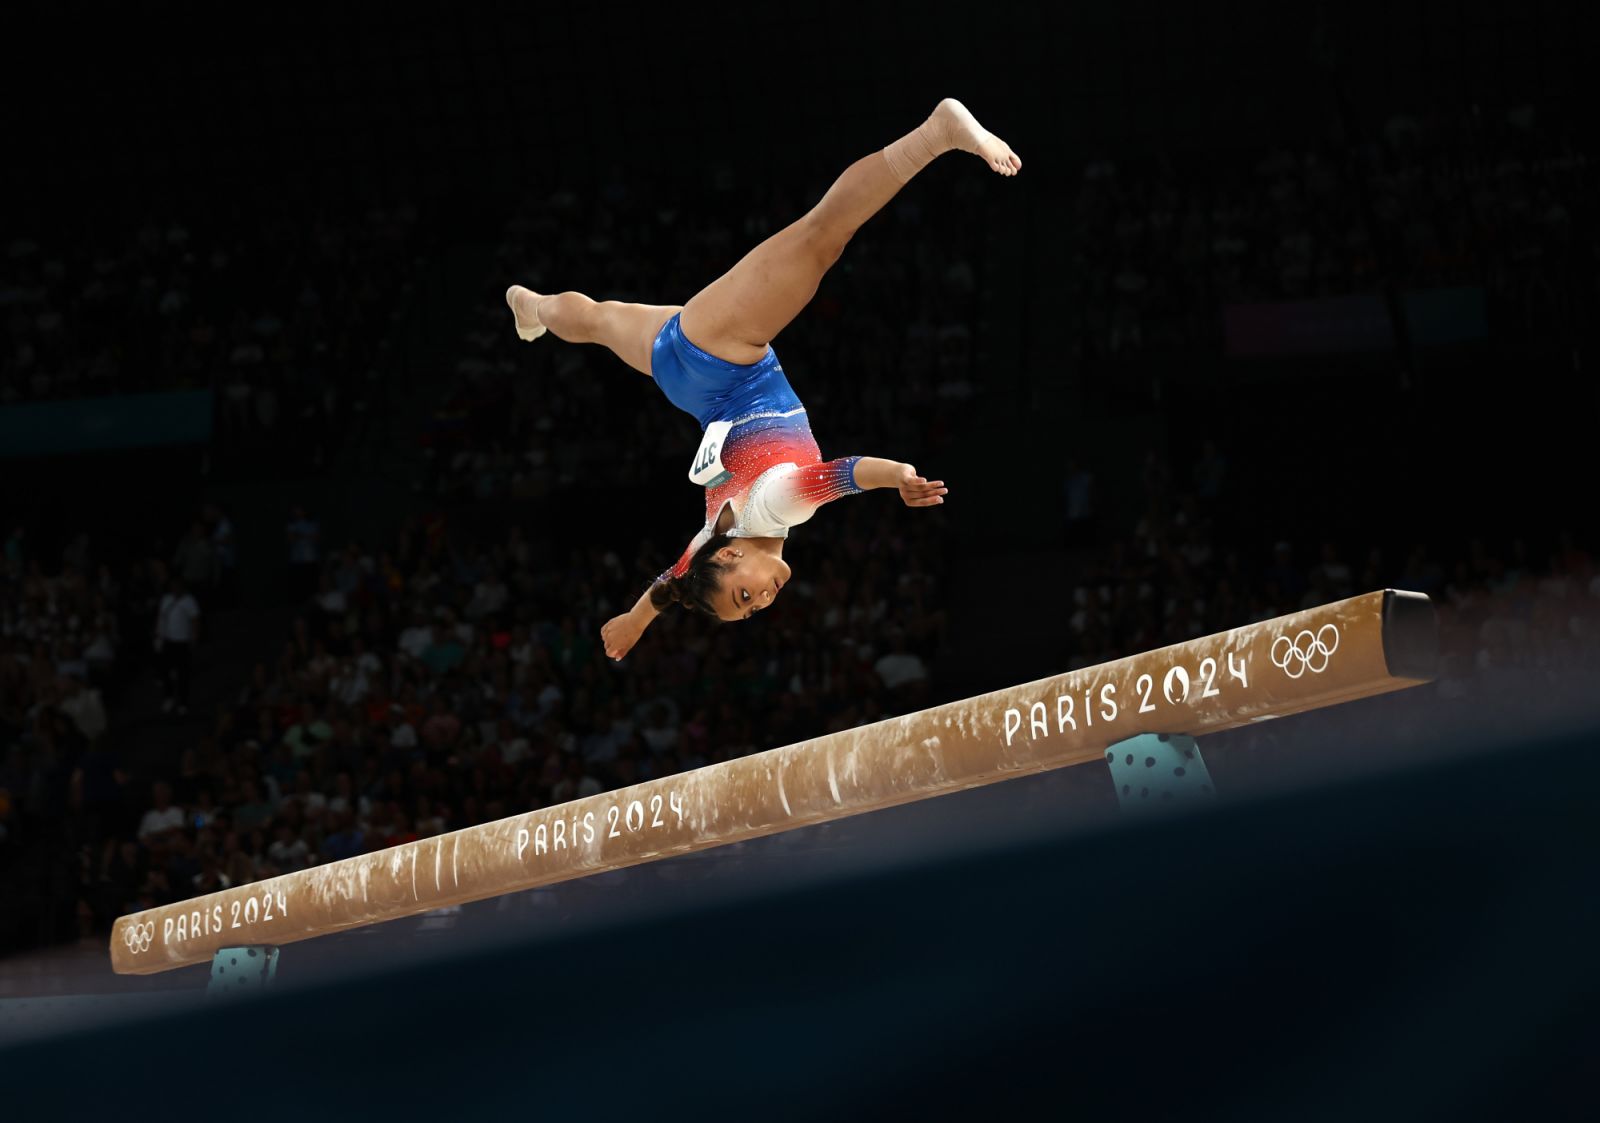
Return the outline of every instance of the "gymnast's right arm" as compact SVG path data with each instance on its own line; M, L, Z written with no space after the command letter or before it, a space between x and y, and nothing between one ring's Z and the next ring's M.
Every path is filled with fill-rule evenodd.
M613 659L621 659L636 643L650 623L669 605L677 600L669 581L686 573L695 554L713 535L713 525L709 520L691 541L673 566L658 576L628 612L613 618L602 627L602 638L606 654Z
M651 599L651 590L647 589L635 604L627 613L615 617L602 626L602 638L606 655L615 660L624 657L659 613Z

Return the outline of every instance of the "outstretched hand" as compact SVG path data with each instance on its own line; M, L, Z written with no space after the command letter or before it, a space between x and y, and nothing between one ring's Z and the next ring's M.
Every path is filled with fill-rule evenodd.
M897 487L904 502L910 507L924 507L942 504L948 491L942 480L930 481L916 473L915 468L909 464L903 464L901 469Z
M602 638L606 655L615 660L623 658L634 645L642 634L643 628L635 616L626 613L610 619L601 629Z

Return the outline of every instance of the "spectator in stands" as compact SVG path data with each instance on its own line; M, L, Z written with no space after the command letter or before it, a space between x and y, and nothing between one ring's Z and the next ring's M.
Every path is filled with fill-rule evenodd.
M292 508L286 527L290 591L297 599L304 598L317 587L319 558L321 554L320 528L317 522L308 516L303 507L297 505Z
M72 720L87 741L96 743L104 734L107 727L107 716L101 697L100 691L87 687L80 677L64 677L60 682L58 707Z
M1085 545L1093 536L1094 490L1094 477L1078 458L1069 458L1066 474L1062 482L1063 509L1067 544L1071 546Z
M170 581L167 593L161 599L155 619L154 644L159 660L163 695L162 712L187 714L192 674L194 648L199 640L201 610L180 575Z
M313 856L307 842L295 832L293 825L287 821L280 821L276 824L274 841L268 846L268 857L281 872L290 872L304 868Z
M904 713L917 709L925 697L928 680L928 669L922 659L908 648L906 633L902 628L896 627L889 630L888 639L889 651L877 659L873 667L885 687L894 694Z
M163 781L157 781L152 786L152 805L141 817L137 833L140 841L147 844L160 843L183 828L186 822L184 810L172 802L170 785Z
M237 594L237 573L238 557L232 521L217 503L208 503L204 509L202 518L212 547L215 566L215 584L220 595L218 603L231 605Z
M274 809L273 804L261 794L261 785L253 778L246 778L241 785L241 802L233 809L232 820L234 826L238 831L248 834L259 830L272 820Z
M212 540L202 523L196 520L177 547L172 560L172 570L182 580L199 603L207 602L216 578L218 565Z
M26 535L25 528L20 525L13 528L6 540L4 548L4 560L7 574L13 578L19 577L23 572L26 555L25 543Z

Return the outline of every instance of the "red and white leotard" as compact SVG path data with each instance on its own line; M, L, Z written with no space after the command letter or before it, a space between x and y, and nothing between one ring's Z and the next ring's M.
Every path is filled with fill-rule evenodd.
M659 578L682 577L698 549L713 537L724 507L733 506L734 522L724 533L732 537L763 537L786 538L788 529L809 520L821 504L863 491L855 482L854 471L859 455L824 462L802 407L784 411L770 411L735 420L721 447L722 465L731 477L706 490L706 522L674 565Z

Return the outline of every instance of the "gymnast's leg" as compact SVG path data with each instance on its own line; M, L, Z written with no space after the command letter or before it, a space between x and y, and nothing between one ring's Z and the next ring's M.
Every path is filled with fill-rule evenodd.
M651 375L651 346L664 323L680 310L680 306L660 306L613 301L597 302L578 292L543 295L514 284L507 290L506 299L515 316L517 332L524 340L534 340L548 330L567 342L603 344L641 374Z
M850 165L809 214L766 240L684 306L681 323L684 335L701 348L726 361L743 364L760 361L769 344L812 298L821 280L858 228L876 213L919 171L942 153L957 148L980 156L999 174L1010 176L1019 171L1022 163L1006 143L984 130L960 102L945 98L922 125L893 144Z

